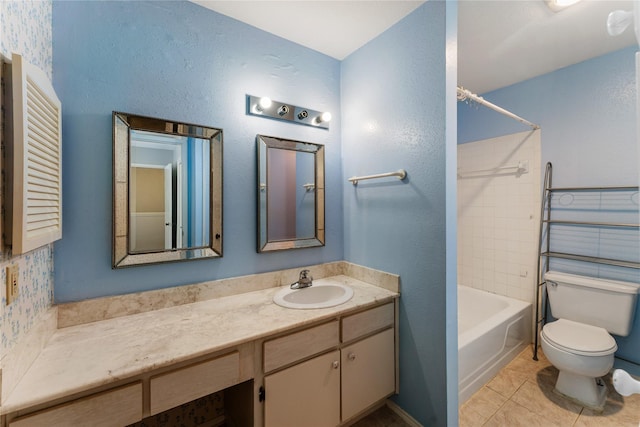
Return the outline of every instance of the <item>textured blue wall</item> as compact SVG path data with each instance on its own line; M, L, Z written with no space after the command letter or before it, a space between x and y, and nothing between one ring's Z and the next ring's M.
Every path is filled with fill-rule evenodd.
M457 99L456 93L458 69L458 2L446 2L446 122L446 218L457 218ZM457 221L450 220L446 222L446 347L447 363L446 367L447 375L447 425L457 425L459 420L458 402L458 303L457 292L458 288L457 267Z
M57 302L75 301L93 297L141 291L343 259L340 99L340 62L188 2L53 2L54 85L63 104L63 144L64 238L55 244L55 298ZM224 128L224 258L139 267L120 270L111 270L112 198L112 143L111 114L113 110ZM325 247L256 255L256 159L255 139L256 133L326 144L326 217L327 231ZM261 95L322 111L331 111L334 117L329 131L245 115L245 94Z
M635 132L636 108L635 48L631 47L592 59L536 78L482 95L485 99L511 111L520 116L541 126L542 134L542 157L543 165L550 160L554 166L554 182L561 185L629 185L638 182L638 149ZM458 136L460 144L527 130L525 126L485 107L459 102L458 107Z
M400 323L400 391L396 402L425 426L447 425L445 326L445 6L445 2L427 2L399 23L345 59L342 68L343 146L343 165L345 177L406 169L409 177L403 182L394 179L360 182L357 187L347 182L343 182L345 218L345 260L398 274L401 278Z

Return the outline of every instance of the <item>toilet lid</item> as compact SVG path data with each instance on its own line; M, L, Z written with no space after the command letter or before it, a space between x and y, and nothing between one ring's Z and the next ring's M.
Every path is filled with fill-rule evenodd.
M599 356L611 354L617 350L617 346L615 340L605 329L564 319L559 319L544 326L542 333L546 339L556 346L566 351L580 355L595 356Z

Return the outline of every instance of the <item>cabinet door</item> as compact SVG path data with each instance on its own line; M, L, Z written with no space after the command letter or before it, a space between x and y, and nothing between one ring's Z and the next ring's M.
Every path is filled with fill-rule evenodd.
M389 329L348 346L342 349L342 420L345 421L382 399L392 394L395 390L395 366L394 329Z
M320 356L265 377L265 427L334 427L340 424L340 354L337 350Z

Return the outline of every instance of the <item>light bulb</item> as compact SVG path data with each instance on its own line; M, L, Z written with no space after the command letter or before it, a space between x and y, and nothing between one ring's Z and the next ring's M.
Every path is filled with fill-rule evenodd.
M565 8L573 5L582 0L546 0L546 2L549 8L555 12L557 12L564 9Z
M260 112L264 111L266 109L270 108L272 104L272 100L268 97L261 97L258 102L256 106L256 110Z
M331 113L329 112L323 112L321 115L317 116L315 120L316 124L325 123L330 122L332 117Z

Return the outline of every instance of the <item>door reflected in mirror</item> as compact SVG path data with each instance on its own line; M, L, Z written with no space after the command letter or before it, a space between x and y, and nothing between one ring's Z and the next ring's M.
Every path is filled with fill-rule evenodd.
M210 241L209 224L208 220L210 183L206 178L210 165L210 143L206 139L131 130L131 165L129 191L130 219L130 247L132 253L179 249L208 246Z
M324 146L316 144L258 135L257 139L258 149L258 215L259 219L258 242L258 252L319 246L324 246Z
M113 266L117 268L143 264L196 259L222 256L222 130L220 129L114 112L113 117L114 145L114 223Z

